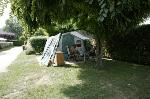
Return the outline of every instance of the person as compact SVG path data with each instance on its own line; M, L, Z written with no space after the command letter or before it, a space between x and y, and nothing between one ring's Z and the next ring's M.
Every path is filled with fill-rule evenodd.
M75 45L74 45L70 47L70 54L72 54L72 55L76 53L76 49Z
M77 49L76 50L76 45L74 45L70 47L70 55L72 56L73 60L77 61L78 57L79 57L79 53Z

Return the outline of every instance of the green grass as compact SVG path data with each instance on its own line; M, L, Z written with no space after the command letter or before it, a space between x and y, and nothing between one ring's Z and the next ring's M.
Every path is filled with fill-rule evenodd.
M7 48L0 49L0 52L8 50L14 47L12 45L11 47L7 47Z
M105 60L104 62L105 68L102 70L100 70L93 68L94 62L81 63L77 65L73 66L68 66L70 65L59 67L49 67L39 66L35 57L37 57L35 55L31 55L27 56L23 53L16 59L16 61L12 63L9 67L9 72L5 73L0 73L0 99L6 98L11 99L150 99L150 66L142 66L134 64L130 64L122 62L113 61L109 61Z

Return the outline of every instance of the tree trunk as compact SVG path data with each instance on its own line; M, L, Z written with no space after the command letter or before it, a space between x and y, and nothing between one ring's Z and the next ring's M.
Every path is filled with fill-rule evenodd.
M103 55L102 54L102 41L100 40L96 40L96 66L99 68L103 68L103 64L102 59Z

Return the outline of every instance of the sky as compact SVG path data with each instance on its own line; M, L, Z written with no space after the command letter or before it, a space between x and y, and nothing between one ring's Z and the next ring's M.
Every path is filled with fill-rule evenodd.
M9 5L8 3L7 8L6 7L2 16L0 16L0 28L4 27L5 25L5 21L9 18L10 8L10 3Z
M148 18L142 23L140 24L150 24L150 17Z

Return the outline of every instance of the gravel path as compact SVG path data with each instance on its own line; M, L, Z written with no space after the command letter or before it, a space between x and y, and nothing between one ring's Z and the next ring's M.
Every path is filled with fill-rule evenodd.
M22 51L22 47L13 47L15 48L11 48L10 50L0 52L0 72L7 72L7 68L17 57Z

